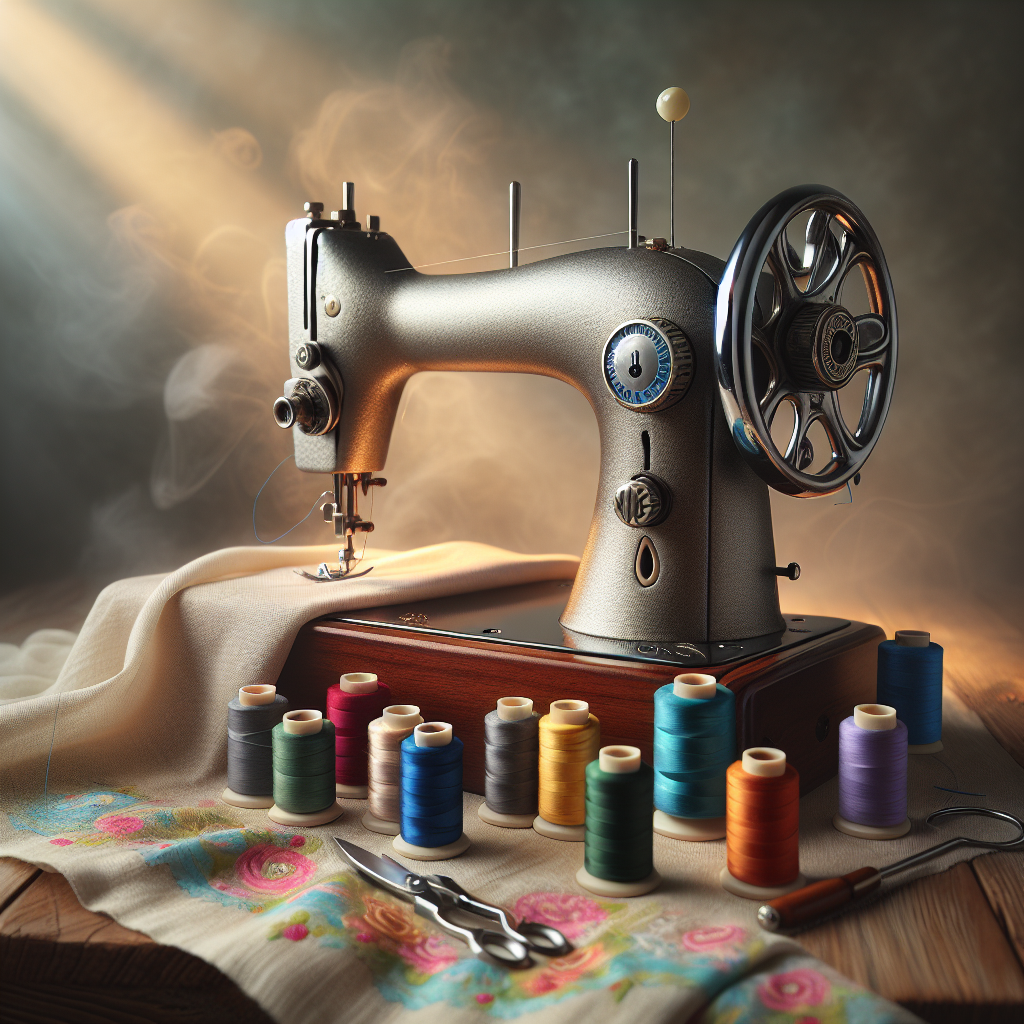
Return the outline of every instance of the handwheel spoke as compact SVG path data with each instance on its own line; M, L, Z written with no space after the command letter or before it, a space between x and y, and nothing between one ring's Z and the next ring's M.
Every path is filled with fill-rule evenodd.
M805 296L817 292L823 284L829 281L839 264L839 254L835 239L830 229L831 215L822 210L814 210L809 218L805 233L805 249L802 262L804 267L809 269L804 290Z
M837 301L843 282L852 265L854 260L862 251L852 233L844 229L842 247L830 272L822 281L807 289L805 293L805 298L816 298L824 294L831 301ZM832 236L834 245L838 245Z
M857 369L874 365L882 365L888 353L889 341L887 326L883 318L875 314L867 314L856 318L858 348Z
M766 427L770 429L776 413L782 402L788 398L792 399L792 390L776 383L759 403L760 412Z
M822 416L823 426L828 437L832 448L832 465L841 471L849 463L852 450L856 445L856 441L847 428L842 416L838 393L834 392L828 395L822 407Z
M821 408L811 401L811 396L805 393L797 393L793 395L795 415L793 431L784 456L785 461L794 469L803 472L799 465L801 448L807 437L808 430L815 420L821 417Z
M776 238L768 255L767 260L769 267L780 287L782 306L796 301L801 295L794 280L787 249L788 243L783 230Z

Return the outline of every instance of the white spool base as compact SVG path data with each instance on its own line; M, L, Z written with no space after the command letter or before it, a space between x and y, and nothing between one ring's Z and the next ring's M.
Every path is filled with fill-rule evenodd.
M338 783L336 785L336 793L337 797L347 799L358 799L363 800L367 799L368 793L368 786L354 786Z
M373 832L385 835L396 836L400 834L400 826L398 822L390 821L378 818L369 811L366 811L361 820L362 826L366 829Z
M226 787L223 791L220 798L223 802L230 805L244 808L259 809L270 808L274 803L273 797L241 794L235 792L230 787Z
M674 816L660 810L654 810L653 827L656 833L675 840L697 842L722 839L726 834L726 824L725 817L699 819L691 819Z
M943 745L941 740L928 744L908 745L908 752L912 754L930 754L939 752L943 750Z
M565 842L576 842L581 843L585 841L585 826L564 826L550 822L539 815L533 819L532 826L537 833L547 838Z
M582 887L595 894L611 898L627 897L634 897L647 894L657 887L662 881L660 874L654 869L648 877L639 881L626 883L602 879L592 875L585 867L580 867L576 874L577 883Z
M274 804L268 812L268 817L276 823L290 826L311 827L328 823L335 820L344 814L344 808L336 801L328 807L318 812L304 813L291 812L283 809Z
M873 840L887 840L901 837L909 832L911 828L911 822L908 818L898 825L893 826L877 827L865 825L847 820L837 813L833 819L833 825L839 831L854 837Z
M396 835L393 841L393 848L399 854L407 858L422 861L431 861L451 859L461 855L470 847L469 838L464 833L459 839L443 846L430 848L413 845L405 841L400 834Z
M535 814L525 814L519 815L499 813L491 809L485 802L478 807L478 815L482 821L491 825L506 828L514 828L519 829L530 828L534 825Z
M803 887L807 884L806 878L802 873L798 874L797 878L787 885L775 887L766 887L756 886L742 881L732 876L727 867L722 867L720 874L720 884L728 891L743 898L754 900L770 900Z

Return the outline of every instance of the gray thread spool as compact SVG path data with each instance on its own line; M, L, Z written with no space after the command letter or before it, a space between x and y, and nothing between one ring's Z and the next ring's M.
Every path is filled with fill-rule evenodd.
M276 687L268 684L255 684L242 687L228 705L228 730L227 745L228 767L228 785L222 794L222 800L230 805L254 808L267 808L273 805L272 731L289 709L288 699L276 693Z
M368 727L368 808L362 819L362 824L368 830L387 835L398 835L400 831L401 781L401 742L423 721L419 707L412 705L392 705L384 709L382 717L371 721Z
M539 739L539 716L533 709L532 699L521 697L505 697L498 700L496 709L486 715L484 721L485 743L485 803L478 808L478 817L490 824L508 828L531 828L537 811Z

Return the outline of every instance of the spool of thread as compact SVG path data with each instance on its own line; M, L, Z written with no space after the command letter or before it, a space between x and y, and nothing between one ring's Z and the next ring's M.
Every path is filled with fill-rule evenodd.
M289 709L289 703L285 697L276 693L276 687L268 684L254 684L241 687L237 696L228 703L227 746L228 784L220 797L224 802L235 806L251 808L270 808L273 803L273 769L271 732Z
M549 713L539 720L538 797L539 814L532 825L538 833L548 838L572 842L584 842L586 766L597 758L600 746L600 723L590 712L588 702L568 699L551 702Z
M411 735L415 726L423 722L419 707L412 705L392 705L383 709L382 716L368 724L368 808L362 819L363 826L370 831L395 836L400 832L401 783L401 742Z
M942 647L930 641L930 634L923 631L903 630L896 632L894 641L884 641L878 646L877 703L895 708L897 719L907 725L909 753L934 753L942 750Z
M654 736L655 806L654 831L671 838L692 841L716 839L725 836L726 771L735 758L735 696L708 674L687 673L655 691Z
M288 711L272 732L274 806L267 812L270 819L280 824L307 826L322 824L337 819L344 811L336 799L334 775L334 725L317 710Z
M775 748L759 747L745 750L741 758L729 767L726 774L727 864L720 876L723 887L734 894L753 899L769 899L803 886L804 880L799 871L799 776L795 769L787 763L785 753Z
M653 865L653 833L654 769L642 762L640 749L632 746L607 746L600 749L598 758L586 766L586 829L584 866L577 871L579 885L597 894L612 897L638 896L651 891L661 880Z
M390 703L391 693L388 685L379 682L376 674L358 672L341 675L339 682L328 689L326 698L327 714L335 729L336 757L336 791L338 796L364 800L368 794L368 745L367 732L370 722L381 717L384 707Z
M453 735L452 725L442 722L416 724L411 736L406 737L401 743L401 832L393 841L394 849L404 856L419 860L436 860L453 858L464 852L470 844L463 832L463 743Z
M861 838L890 839L905 835L911 827L907 814L907 772L908 750L906 725L898 719L894 708L878 704L862 704L855 707L853 715L840 722L839 741L839 810L832 821L839 831Z
M533 710L533 701L524 697L503 697L498 700L496 708L484 717L485 753L485 802L478 807L478 817L490 824L508 828L532 828L537 809L539 735L539 715Z

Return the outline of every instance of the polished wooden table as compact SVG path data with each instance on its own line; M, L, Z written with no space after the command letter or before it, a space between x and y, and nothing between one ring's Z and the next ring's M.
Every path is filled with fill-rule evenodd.
M848 977L915 1012L931 1024L1023 1021L1024 1009L1024 854L985 854L946 871L893 889L874 903L797 936L807 950ZM125 929L106 916L83 909L63 876L46 873L20 861L0 859L0 1019L6 1024L57 1022L140 1024L152 1022L266 1022L271 1020L230 981L208 963L176 948L158 945L142 934ZM947 646L946 685L979 715L996 740L1024 767L1024 705L1015 653L1012 668L969 669L972 658L953 656Z

